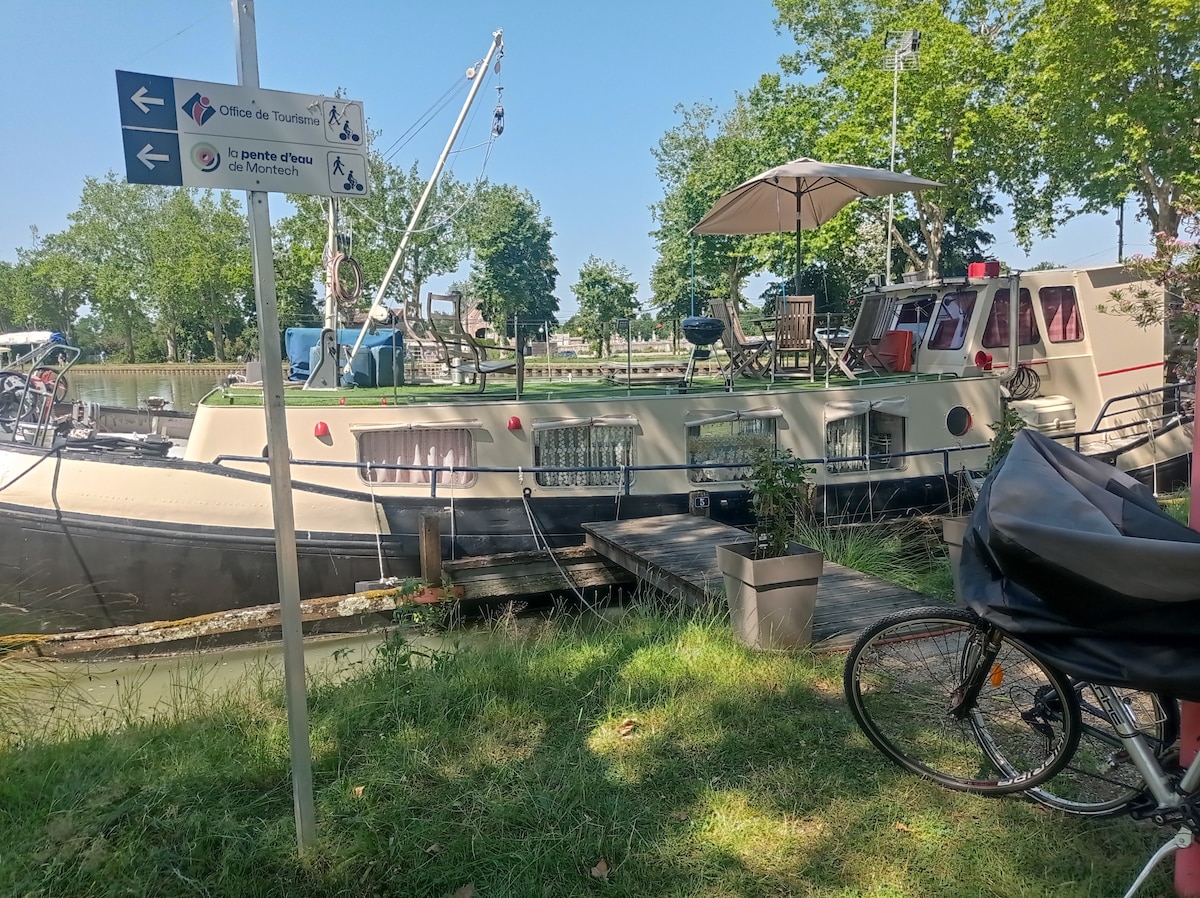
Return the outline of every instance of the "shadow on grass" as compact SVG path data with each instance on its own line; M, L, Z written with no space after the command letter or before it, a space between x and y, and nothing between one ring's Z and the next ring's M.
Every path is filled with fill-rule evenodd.
M25 895L466 896L482 896L1077 895L1115 894L1126 887L1155 837L1126 824L1077 821L1023 803L952 794L895 770L858 734L841 697L841 656L753 653L735 644L719 620L632 613L615 623L561 619L522 626L496 625L492 638L455 653L423 652L395 641L350 681L310 688L310 712L320 843L296 858L285 716L277 700L221 703L177 724L142 724L117 733L11 750L0 756L0 892Z

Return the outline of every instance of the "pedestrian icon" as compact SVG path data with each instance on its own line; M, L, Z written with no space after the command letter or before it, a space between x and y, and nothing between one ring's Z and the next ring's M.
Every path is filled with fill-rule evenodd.
M327 154L327 170L330 190L335 194L359 197L366 196L369 188L367 182L368 169L366 157L359 153L330 150Z
M326 140L333 144L364 144L364 129L361 103L335 100L327 100L323 102L322 111Z

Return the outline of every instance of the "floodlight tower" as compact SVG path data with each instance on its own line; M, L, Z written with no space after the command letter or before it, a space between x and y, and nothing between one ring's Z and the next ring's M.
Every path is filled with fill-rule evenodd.
M919 60L920 30L889 31L885 32L885 49L881 62L882 68L893 71L893 100L891 136L890 170L895 171L897 136L898 92L899 75L901 71L919 68ZM889 195L889 203L887 228L885 282L891 284L892 268L892 230L894 214L894 195Z

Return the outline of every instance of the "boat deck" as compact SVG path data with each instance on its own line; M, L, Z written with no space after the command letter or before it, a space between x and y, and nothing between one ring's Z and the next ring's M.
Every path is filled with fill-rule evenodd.
M332 405L373 406L384 404L401 404L505 402L515 400L554 400L597 399L709 393L719 395L727 392L725 378L699 374L687 383L668 366L655 369L634 368L627 373L624 366L613 366L609 377L598 377L591 371L575 376L527 378L518 396L515 377L490 375L484 393L473 385L410 383L388 387L352 387L330 390L305 390L301 382L287 382L284 394L285 403L290 407L320 407ZM853 380L840 374L813 378L780 375L774 382L768 377L737 378L733 392L808 389L882 383L908 383L918 380L938 380L939 376L896 373L871 375L866 373ZM262 384L233 384L215 390L203 400L209 405L262 406Z
M710 602L723 595L723 582L716 558L716 546L747 539L746 531L696 515L680 514L621 521L583 523L589 547L635 573L640 580L661 591L698 603ZM818 595L813 627L813 648L817 651L848 650L861 631L881 617L894 611L940 602L936 599L828 561L818 582Z

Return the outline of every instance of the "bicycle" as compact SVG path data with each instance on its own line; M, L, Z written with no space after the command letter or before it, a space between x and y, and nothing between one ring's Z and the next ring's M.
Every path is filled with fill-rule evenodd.
M1071 812L1098 816L1126 812L1163 826L1179 827L1175 836L1152 855L1125 896L1132 896L1159 862L1176 849L1190 845L1200 822L1200 763L1181 768L1171 746L1179 727L1172 701L1153 694L1070 679L1019 640L965 608L924 607L889 615L865 630L848 653L843 684L852 715L869 740L894 763L951 789L993 795L1024 792L1036 801ZM1085 732L1092 742L1070 771ZM1108 761L1098 761L1095 745L1111 749ZM1092 692L1097 704L1083 701L1083 692ZM1139 719L1138 713L1150 708L1150 719ZM1066 770L1068 780L1054 782Z

